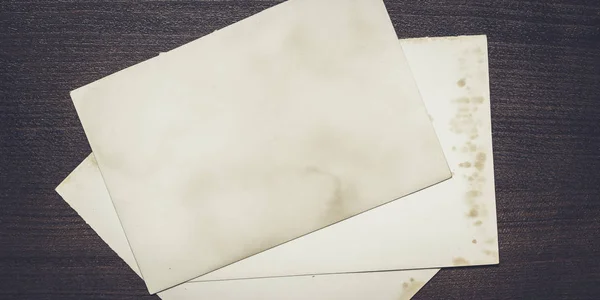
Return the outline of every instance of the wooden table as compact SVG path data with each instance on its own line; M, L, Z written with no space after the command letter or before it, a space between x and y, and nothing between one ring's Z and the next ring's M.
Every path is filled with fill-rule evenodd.
M500 266L451 269L444 269L417 295L416 299L600 299L600 0L495 1L407 0L386 2L399 37L487 34L489 42L493 132L501 262ZM159 299L148 295L143 283L54 192L55 186L91 151L68 94L73 89L219 29L273 5L279 1L82 1L4 1L0 9L0 299Z

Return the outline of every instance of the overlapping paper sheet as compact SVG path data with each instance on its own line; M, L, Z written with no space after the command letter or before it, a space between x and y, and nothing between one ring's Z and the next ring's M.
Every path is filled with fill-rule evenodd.
M492 153L486 36L464 36L460 37L410 39L400 41L403 48L447 157L455 176L450 180L407 197L257 255L263 257L255 263L245 264L253 257L221 269L233 278L252 277L247 274L263 274L261 263L278 276L304 274L332 273L337 271L355 272L409 268L420 268L438 266L493 264L498 263L497 240ZM326 274L302 276L221 281L201 281L227 278L210 274L158 294L164 299L340 299L409 299L436 273L437 269L416 270L344 274ZM140 274L92 154L56 189L62 196L96 231L136 273ZM375 259L384 252L387 263ZM311 241L310 236L323 234L320 238ZM314 268L322 263L330 268ZM280 252L280 248L288 247L292 250ZM279 264L284 265L279 271L274 266ZM304 263L313 267L305 268Z
M150 292L157 292L449 178L450 172L382 0L290 0L212 34L73 91L71 95L125 233ZM392 253L382 253L381 262Z

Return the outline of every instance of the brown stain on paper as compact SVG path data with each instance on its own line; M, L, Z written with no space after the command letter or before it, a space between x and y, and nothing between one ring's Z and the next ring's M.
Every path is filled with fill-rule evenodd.
M477 142L481 136L487 136L487 132L480 132L486 126L484 120L480 113L487 107L481 106L487 101L486 97L477 95L477 87L471 87L466 79L473 70L468 66L465 58L458 58L462 71L468 72L455 83L465 95L452 100L453 106L456 110L455 115L449 123L451 132L460 135L459 140L464 141L460 144L454 145L453 149L460 149L460 154L462 161L459 161L456 172L467 180L464 184L469 187L464 195L465 207L465 221L473 227L472 237L464 242L470 242L471 246L481 250L486 256L498 256L494 251L481 249L489 246L487 236L481 236L483 228L479 228L486 220L487 213L483 195L486 179L483 172L486 166L487 152L483 144ZM456 266L470 265L469 261L463 257L455 257L452 262ZM484 55L481 48L468 51Z
M229 240L225 239L221 236L215 236L211 243L218 253L242 259L284 243L294 238L285 232L290 228L295 228L295 224L284 223L285 226L272 226L281 220L287 221L308 208L315 214L310 220L314 222L306 233L311 232L347 218L357 213L360 196L355 185L327 165L310 164L314 161L323 161L330 158L344 160L351 158L358 168L363 169L366 162L361 152L338 141L330 137L329 131L320 129L310 137L304 152L314 158L310 161L302 160L290 165L285 165L278 169L274 168L257 176L251 175L254 169L258 169L261 164L260 160L249 163L245 169L235 173L240 176L249 177L243 182L251 187L258 186L263 186L267 183L285 187L287 182L298 181L305 182L312 187L317 186L314 199L306 199L305 204L298 204L299 210L282 210L286 213L276 215L274 220L261 221L258 225L265 234L261 237L250 240L236 249L227 246ZM188 185L192 189L200 189L206 193L211 192L212 178L204 178ZM206 218L204 227L210 231L217 222ZM273 210L281 207L282 203L274 201L270 206ZM344 157L340 157L340 148L351 149L344 152ZM264 153L265 159L269 153ZM291 184L296 189L297 185Z
M472 99L474 103L478 104L482 104L484 101L484 97L479 96L477 97L473 97Z
M466 104L470 103L470 98L468 97L461 97L457 99L452 102L458 103L462 103Z
M485 153L481 152L477 154L475 163L474 165L477 170L482 171L484 171L483 170L485 166L485 161L487 156Z
M326 216L325 218L334 222L348 217L350 209L347 206L348 200L357 198L354 191L351 187L343 187L340 178L328 172L326 172L316 167L309 167L305 170L310 174L310 173L329 178L331 180L333 188L329 199L327 203Z
M476 145L472 144L469 144L469 151L472 152L476 152L477 150L477 149Z
M477 197L481 195L481 192L478 190L471 190L466 193L467 198L470 199Z
M472 111L476 111L476 108L485 101L485 98L480 96L464 96L453 100L457 109L456 115L450 122L451 131L457 134L466 134L467 141L460 147L462 153L468 154L471 158L475 154L471 160L459 163L458 167L462 169L468 169L473 168L479 172L483 171L487 155L483 152L478 152L479 148L475 142L479 136L478 122L473 116ZM462 175L468 179L471 190L465 194L465 200L469 203L469 208L465 216L470 219L481 217L484 213L478 203L478 198L483 194L481 193L482 183L486 180L476 172L475 173ZM456 84L460 87L466 87L467 83L465 78L461 78ZM482 226L482 221L478 220L473 224L476 226ZM452 148L456 149L457 145ZM471 93L469 89L468 93Z
M456 266L463 266L471 264L469 262L469 261L461 257L455 257L453 260L453 265Z
M402 283L402 293L399 299L400 300L408 300L412 298L426 283L427 282L416 280L411 277L409 281L408 282L406 281Z
M492 250L485 250L482 252L488 256L492 257L497 262L499 262L499 255L498 251Z
M458 164L459 170L456 172L464 172L463 177L467 179L470 189L465 194L464 198L468 205L465 214L466 220L473 220L471 224L475 227L479 227L483 225L486 213L485 208L481 203L482 189L485 178L481 172L484 170L487 157L485 152L480 151L480 146L476 141L480 137L479 130L480 121L474 117L477 107L485 101L484 97L477 96L473 97L470 96L457 98L453 101L457 110L454 118L450 121L451 131L457 134L464 134L465 142L461 145L456 145L454 149L459 146L463 154L470 158ZM470 265L469 261L462 257L455 257L452 263L456 266L463 266ZM475 234L470 241L473 246L480 247L484 244L479 243L478 236ZM482 250L487 256L493 256L494 252L487 250ZM462 83L467 83L462 79L458 81L457 85L462 88ZM469 94L471 90L467 88Z
M463 162L465 163L461 163L460 162L459 167L464 168L469 168L471 167L471 163L469 162Z
M471 218L475 218L479 216L479 211L477 207L474 207L469 211L468 216Z

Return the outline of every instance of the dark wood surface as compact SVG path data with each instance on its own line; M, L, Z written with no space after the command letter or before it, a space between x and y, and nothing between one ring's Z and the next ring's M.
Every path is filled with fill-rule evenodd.
M501 262L499 266L442 270L418 295L415 299L600 299L600 0L491 1L385 1L400 38L487 33L489 42L492 114ZM0 299L159 299L147 294L143 283L54 192L55 186L91 151L68 94L70 90L202 36L274 5L279 1L5 1L0 2Z

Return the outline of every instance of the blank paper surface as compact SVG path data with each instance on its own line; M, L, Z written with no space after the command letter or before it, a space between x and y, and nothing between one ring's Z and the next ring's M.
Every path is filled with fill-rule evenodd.
M450 172L382 0L291 0L188 44L73 91L72 98L136 260L150 292L157 292L449 178Z
M286 244L299 246L300 251L278 253L283 245L260 254L260 260L247 264L248 259L221 269L235 277L241 274L262 274L260 262L274 270L274 265L281 265L278 275L285 275L283 270L291 270L291 274L313 274L334 269L306 268L296 262L314 261L311 266L319 265L334 261L329 267L348 265L344 270L352 272L395 268L403 262L422 267L433 264L441 266L491 264L498 262L491 140L489 96L487 61L487 42L485 36L464 36L462 37L411 39L401 42L449 161L456 176L447 183L454 183L454 188L445 182L436 186L448 185L437 192L433 187L406 197L410 201L395 207L387 205ZM365 274L338 274L223 281L190 282L158 294L165 299L196 299L209 296L220 299L301 299L304 295L316 299L332 299L336 293L354 295L344 299L363 299L359 296L368 292L380 299L409 299L438 269L428 269ZM57 189L62 196L119 255L139 274L136 264L114 210L94 158L91 154ZM354 245L357 251L349 254L343 259L337 258L345 253L335 251L351 244L347 240L339 238L345 225L365 216L361 223L345 228L351 232L356 228L363 228L354 236L359 239ZM329 244L326 236L321 238L322 246L316 249L302 240L337 227L343 228L338 231L330 231ZM378 265L356 266L353 261L372 260L381 253L391 253L384 258L389 260ZM218 278L217 274L209 274L196 280L208 280ZM385 226L390 228L385 234L375 235ZM346 243L339 248L332 240ZM386 215L374 212L390 210ZM331 254L324 252L326 248L332 248ZM485 159L478 151L486 151ZM412 246L423 254L411 251ZM456 123L457 116L464 122ZM340 291L339 285L347 287ZM234 293L239 289L245 293Z

